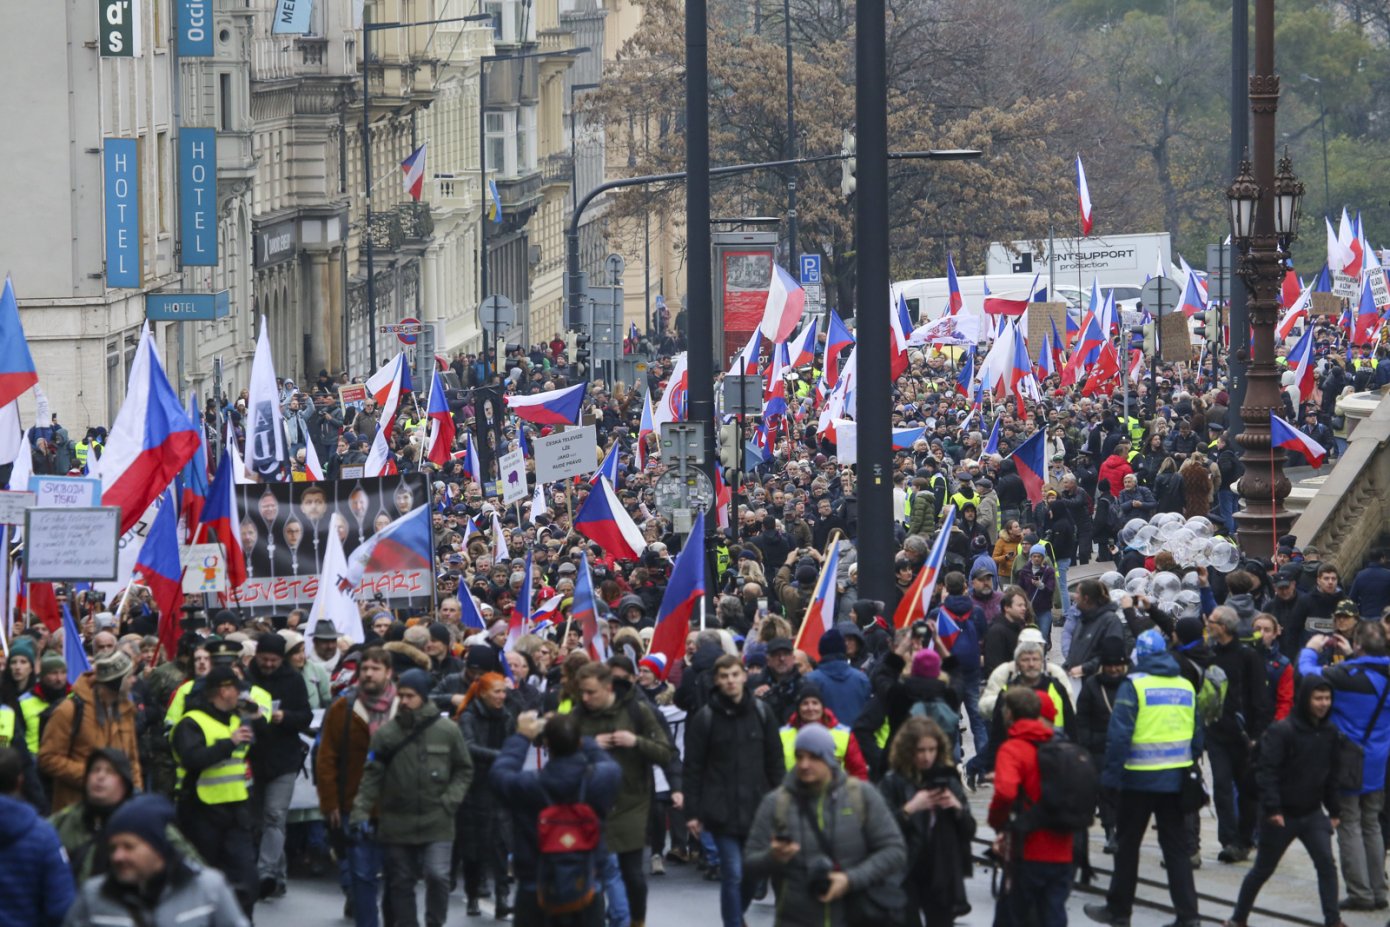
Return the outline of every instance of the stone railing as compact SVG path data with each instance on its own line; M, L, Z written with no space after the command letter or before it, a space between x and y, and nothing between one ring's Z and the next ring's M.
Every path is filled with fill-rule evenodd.
M1356 394L1339 402L1345 406L1348 400L1364 398L1363 410L1374 401L1374 409L1351 429L1346 450L1306 504L1292 531L1302 546L1316 545L1323 560L1332 562L1342 569L1344 576L1359 568L1368 552L1390 525L1390 422L1390 402L1376 394Z

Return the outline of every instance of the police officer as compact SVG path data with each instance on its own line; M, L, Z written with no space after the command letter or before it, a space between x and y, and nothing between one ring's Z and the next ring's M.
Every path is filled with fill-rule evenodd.
M1120 790L1116 815L1117 844L1114 872L1104 904L1085 904L1085 914L1096 922L1117 927L1128 927L1135 897L1140 847L1151 817L1156 819L1159 842L1167 872L1171 899L1177 915L1176 927L1196 927L1200 922L1192 866L1186 848L1181 797L1184 777L1200 754L1202 734L1196 713L1196 693L1192 684L1183 677L1177 659L1167 651L1162 633L1153 628L1140 635L1136 645L1137 668L1119 685L1109 726L1102 782L1103 787Z
M249 919L257 896L256 848L253 841L247 754L254 737L251 719L259 719L259 709L242 692L241 685L230 665L216 665L210 670L187 712L173 731L173 748L178 765L178 825L208 864L222 870L235 892Z
M189 700L202 691L206 674L209 669L220 666L230 668L240 681L240 657L243 648L238 642L226 640L211 640L205 646L211 662L210 666L200 667L195 656L192 677L184 681L175 691L165 715L165 728L172 738L173 732L186 713ZM262 697L255 699L259 703L263 702L268 709L270 702L269 695L262 691L254 694Z

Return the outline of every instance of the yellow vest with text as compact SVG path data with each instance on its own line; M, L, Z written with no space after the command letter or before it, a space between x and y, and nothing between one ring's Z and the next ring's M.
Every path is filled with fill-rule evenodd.
M246 759L249 743L236 746L228 758L201 771L197 776L196 793L199 800L206 805L230 804L250 800ZM202 731L208 747L230 739L240 722L235 725L221 722L205 712L195 709L187 714L187 719L195 722ZM178 772L178 782L181 788L187 773L181 763Z
M978 509L982 497L977 494L966 496L962 492L958 491L950 496L949 500L950 504L955 505L958 512L964 504L968 503L972 504Z
M12 707L0 705L0 747L9 747L14 742L16 723L16 713Z
M1191 746L1196 724L1196 694L1193 685L1182 677L1157 676L1146 674L1133 674L1129 677L1133 684L1138 698L1138 709L1128 757L1125 762L1125 769L1140 771L1157 771L1188 767L1193 761Z
M796 761L795 740L799 729L788 725L780 729L781 740L784 748L784 756L787 770L792 769ZM842 725L838 725L829 730L835 745L835 753L837 761L843 766L849 743L850 731Z
M52 703L39 697L31 692L23 696L19 703L25 727L26 744L31 755L36 757L38 753L40 744L40 716Z

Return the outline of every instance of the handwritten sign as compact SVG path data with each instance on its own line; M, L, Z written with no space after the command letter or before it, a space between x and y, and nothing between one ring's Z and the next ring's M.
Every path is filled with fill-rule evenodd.
M25 491L2 491L0 495L0 525L23 525L25 520L25 510L34 506L34 493Z
M569 428L563 432L538 438L535 443L536 478L542 482L553 482L572 477L591 473L597 469L597 451L596 426L586 425L581 427Z
M524 457L520 450L515 450L503 455L499 458L499 468L501 475L499 482L500 494L504 504L508 505L528 497L527 481Z
M27 510L25 525L25 579L29 582L116 580L118 569L119 507L35 507Z
M29 481L29 491L35 494L34 506L43 508L52 507L99 507L102 488L101 481L96 478L32 476Z

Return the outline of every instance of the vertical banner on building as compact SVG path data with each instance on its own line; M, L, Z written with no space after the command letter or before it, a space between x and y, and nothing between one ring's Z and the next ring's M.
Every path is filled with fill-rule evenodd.
M178 171L179 183L181 263L186 266L217 266L218 252L216 229L216 140L214 128L185 128L180 129Z
M213 46L211 17L212 11L212 0L175 0L177 20L177 52L182 57L212 57L214 53Z
M103 180L106 283L111 288L138 288L141 283L141 253L138 146L136 139L108 138L103 143Z
M134 57L140 54L141 31L140 26L140 4L134 0L98 0L99 30L99 48L101 57Z
M312 0L276 0L275 14L272 26L272 34L308 34L310 30L310 18L312 10Z

